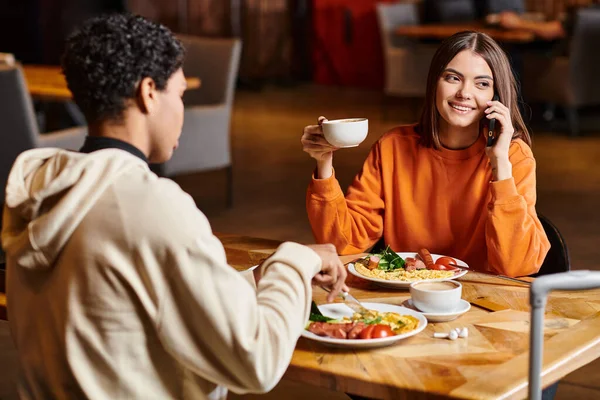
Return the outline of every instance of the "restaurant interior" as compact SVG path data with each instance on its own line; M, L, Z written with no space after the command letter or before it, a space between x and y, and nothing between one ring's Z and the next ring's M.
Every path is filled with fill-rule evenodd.
M191 196L224 242L229 237L257 238L254 249L268 249L283 241L315 242L306 213L306 192L315 163L302 149L301 138L304 126L315 124L320 115L329 119L368 118L368 136L359 146L335 152L335 175L344 191L359 172L372 146L391 128L417 122L423 105L428 67L439 42L457 32L467 30L486 32L508 53L519 85L520 107L532 137L537 179L537 212L551 222L568 249L568 270L600 270L600 169L596 163L600 154L600 51L600 9L594 0L104 0L0 0L0 68L14 72L0 77L0 155L0 182L3 186L16 154L35 147L61 147L76 150L86 135L85 119L72 100L59 66L64 39L77 23L89 17L112 11L130 11L166 25L177 34L187 51L184 69L189 86L184 98L186 115L180 147L168 163L151 166L157 174L174 180ZM498 356L490 356L490 365L463 353L460 368L440 357L434 367L417 358L418 351L437 351L434 343L410 341L414 364L409 369L391 369L383 349L379 358L354 358L354 352L333 350L339 366L345 362L357 369L390 369L385 375L388 383L370 391L367 378L354 376L345 380L335 375L302 370L300 357L328 358L331 350L301 340L297 363L272 392L262 395L229 395L233 399L314 399L405 398L391 375L403 371L408 376L426 374L422 381L444 376L443 384L422 386L439 396L489 398L474 391L476 374L483 385L503 362L528 352L528 328L511 330L503 319L476 326L483 335L496 335ZM571 368L547 379L559 382L555 399L600 399L600 294L592 296L562 303L559 297L552 311L570 326L588 321L597 338L570 353ZM0 321L0 399L16 399L17 357L6 321ZM576 14L574 26L561 37L545 38L531 29L506 27L502 23L503 13L517 14L525 21L541 23L565 20ZM520 306L521 312L528 310L527 299L516 295L498 313ZM6 320L6 298L0 293L1 317ZM406 398L427 398L409 390ZM525 390L506 398L525 398ZM377 301L377 293L363 298ZM481 315L496 311L480 308ZM553 330L546 337L561 336ZM4 269L0 282L4 292Z

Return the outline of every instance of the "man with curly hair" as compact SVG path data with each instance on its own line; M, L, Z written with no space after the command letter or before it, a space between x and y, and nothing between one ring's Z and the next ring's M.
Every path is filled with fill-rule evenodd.
M75 100L88 120L89 136L80 152L51 149L30 150L18 156L8 180L2 241L7 257L7 296L9 320L21 367L18 392L23 399L71 398L110 399L225 398L227 388L241 393L268 391L277 383L288 366L294 347L310 312L311 281L333 287L332 297L344 287L345 271L332 245L307 246L286 242L255 271L244 276L228 266L223 247L192 199L173 182L151 173L147 162L164 162L170 158L181 133L184 111L182 99L186 84L182 68L184 49L168 29L137 16L119 14L89 20L68 39L63 61L64 73Z

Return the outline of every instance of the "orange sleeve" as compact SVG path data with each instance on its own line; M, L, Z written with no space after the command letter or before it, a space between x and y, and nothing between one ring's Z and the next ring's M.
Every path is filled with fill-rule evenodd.
M306 203L309 220L317 243L334 243L339 254L353 254L363 252L373 246L382 235L383 231L383 214L384 210L383 191L379 143L376 143L369 154L360 173L356 176L345 198L334 173L329 179L312 179L307 191Z
M491 199L486 227L486 241L489 266L498 273L509 276L523 276L535 273L539 270L550 247L547 237L535 210L536 196L535 161L529 148L524 149L525 143L519 145L519 149L511 159L513 166L513 178L495 182L491 182Z

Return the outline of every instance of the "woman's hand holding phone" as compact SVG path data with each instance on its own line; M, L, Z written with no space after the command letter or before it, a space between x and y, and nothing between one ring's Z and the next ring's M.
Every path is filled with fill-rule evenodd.
M495 119L495 123L490 123L490 129L499 132L496 136L495 140L492 141L492 145L486 148L486 153L490 159L494 180L499 181L512 177L512 165L509 159L509 149L514 131L510 110L498 100L496 96L491 101L487 102L488 107L485 111L486 117L490 122Z
M317 174L316 178L321 179L327 179L333 174L333 152L339 148L333 146L325 140L321 124L328 119L322 116L318 118L318 124L306 126L304 129L301 141L304 151L317 161Z

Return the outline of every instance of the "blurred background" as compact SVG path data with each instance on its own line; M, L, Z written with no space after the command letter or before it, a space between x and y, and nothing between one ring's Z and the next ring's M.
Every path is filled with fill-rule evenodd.
M361 166L371 146L388 128L417 121L423 99L427 72L431 58L440 40L464 29L484 30L497 40L508 53L520 85L521 109L532 132L534 154L537 160L538 212L553 220L568 244L573 269L600 269L600 234L598 208L600 201L600 74L596 73L600 60L600 9L594 0L127 0L0 0L0 71L14 71L0 78L0 181L2 188L15 155L26 149L48 145L72 146L85 135L85 121L73 102L57 67L65 38L78 23L91 16L113 11L130 11L166 25L180 36L189 53L184 69L188 77L197 78L201 83L185 95L186 119L181 146L170 163L152 167L160 174L173 179L191 194L216 231L308 243L314 241L305 212L305 192L315 164L301 148L300 139L304 125L315 124L320 114L330 118L367 117L370 125L368 139L358 147L335 152L334 163L342 188L347 187ZM600 399L600 362L593 363L561 380L557 399ZM14 398L14 354L8 332L0 333L0 399ZM346 398L332 392L309 393L284 381L270 398ZM513 28L505 24L505 15L517 15L523 25ZM71 142L59 141L68 133Z

